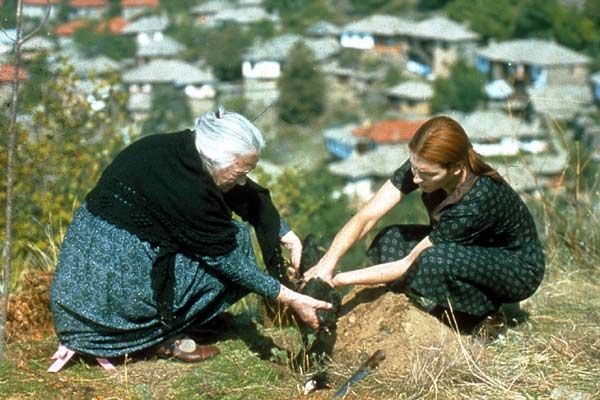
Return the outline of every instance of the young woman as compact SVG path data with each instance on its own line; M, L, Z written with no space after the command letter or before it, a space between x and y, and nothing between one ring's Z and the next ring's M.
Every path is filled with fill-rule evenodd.
M516 302L531 296L541 283L544 273L544 257L532 216L518 194L474 151L464 130L457 122L447 117L441 116L430 119L419 128L409 144L410 157L379 190L373 197L338 233L319 263L305 274L305 279L318 276L336 286L359 284L368 285L398 282L401 286L435 302L439 306L477 317L483 317L497 310L502 303ZM416 189L422 190L422 198L430 217L430 225L395 225L386 227L377 234L367 253L374 266L333 275L337 264L346 251L370 231L380 218Z

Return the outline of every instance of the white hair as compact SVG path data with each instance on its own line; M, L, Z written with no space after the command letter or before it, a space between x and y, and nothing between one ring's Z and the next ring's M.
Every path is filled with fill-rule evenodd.
M210 169L220 169L232 165L237 157L260 152L264 146L265 142L259 129L243 116L234 112L228 112L221 108L216 112L207 112L195 121L195 142L197 150Z

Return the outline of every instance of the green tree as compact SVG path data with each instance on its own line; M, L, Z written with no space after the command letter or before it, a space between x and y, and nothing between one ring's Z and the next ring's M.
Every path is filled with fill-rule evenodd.
M98 23L90 23L76 31L73 39L79 51L86 57L92 57L100 55L104 55L115 60L120 60L135 57L136 45L135 39L127 36L116 35L112 33L107 29L99 29Z
M554 17L557 13L561 12L562 7L558 4L557 0L525 0L519 7L520 11L517 17L516 21L514 37L526 37L530 35L545 38L551 38L553 33Z
M162 11L166 11L170 15L184 15L189 14L189 10L195 6L199 4L198 0L170 0L166 1L161 1L159 6Z
M282 217L301 239L311 233L317 236L319 243L324 246L329 245L337 232L352 215L353 211L350 200L346 195L340 194L344 184L344 178L332 175L323 167L305 171L300 171L296 169L285 169L283 173L277 177L260 174L260 162L259 164L259 182L268 187ZM364 248L357 246L342 259L345 265L356 266L365 261Z
M127 116L125 108L127 94L120 89L117 78L92 81L93 90L88 95L105 101L105 107L93 110L87 96L82 95L76 84L77 79L70 67L60 67L40 89L38 101L31 114L33 118L31 127L19 126L16 169L14 207L15 211L14 226L16 237L14 252L19 268L36 268L33 249L46 250L53 244L60 244L60 227L65 227L71 219L73 208L79 205L85 195L94 185L104 167L123 144L122 132L126 130ZM0 168L6 169L5 135L0 143ZM0 182L0 205L5 208L5 180ZM55 227L54 237L48 238L47 226ZM14 278L18 279L20 271L15 271ZM0 214L0 221L4 224L4 214ZM5 237L0 237L0 241L4 242Z
M239 26L234 24L225 24L217 28L209 30L205 33L203 46L201 51L201 55L212 68L214 73L218 79L225 81L234 81L241 79L241 70L242 58L245 51L252 43L252 39L249 35L245 34Z
M70 0L61 0L58 7L57 18L58 22L64 23L68 22L70 19L71 14L73 14L74 10L74 9L70 4Z
M439 78L434 81L434 95L432 101L432 111L435 113L451 109L466 112L474 110L485 98L483 91L483 85L485 81L485 77L475 68L466 64L464 61L458 61L452 68L449 78Z
M109 4L106 13L107 18L110 18L117 17L121 16L122 12L121 0L109 0Z
M16 27L16 14L17 0L5 0L3 5L0 8L0 27L6 29L10 29Z
M516 25L516 21L519 14L519 0L453 0L445 8L448 15L454 20L467 22L471 29L483 36L484 39L493 38L497 40L505 40L514 37L514 33Z
M448 4L451 0L419 0L418 3L417 8L422 11L427 11L434 10L442 8Z
M278 81L279 95L279 118L286 122L294 124L300 124L311 120L319 116L323 113L325 106L325 95L326 91L324 77L317 66L312 51L302 43L298 43L289 51L287 62L284 66L282 73Z
M192 122L192 115L185 93L181 89L169 84L154 86L152 94L152 104L149 118L144 121L143 128L143 134L150 134L164 132L173 132L191 124Z
M47 82L51 79L52 75L50 71L47 56L44 54L36 57L27 67L28 77L24 85L20 94L21 98L21 105L24 109L30 111L36 104L37 106Z
M266 9L270 11L276 11L280 17L285 28L290 30L301 31L315 22L320 20L327 19L333 14L328 1L324 0L306 0L302 1L292 0L264 0L263 3Z

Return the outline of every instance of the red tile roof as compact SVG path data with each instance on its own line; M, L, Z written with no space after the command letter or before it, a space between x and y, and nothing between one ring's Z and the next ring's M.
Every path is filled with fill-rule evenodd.
M0 82L9 82L13 80L14 75L15 71L15 67L13 65L3 64L5 65L0 65ZM20 68L18 72L18 79L21 80L26 80L27 76L24 69Z
M425 121L393 120L385 120L379 122L356 128L352 132L355 136L360 137L368 138L377 143L387 143L406 142L410 140L416 131Z
M146 7L155 8L159 6L159 0L122 0L121 2L121 6L126 8L129 7Z
M36 5L43 6L47 5L47 1L45 0L23 0L23 4L26 5ZM49 3L52 4L59 4L61 0L49 0ZM1 5L3 3L1 2L0 2Z
M64 24L60 25L55 28L54 33L58 36L73 36L76 31L84 27L89 21L82 19L73 20Z
M121 17L113 17L107 21L99 24L98 29L99 31L103 31L107 27L110 32L114 34L121 34L124 28L129 22L125 18Z
M73 36L76 31L84 27L88 24L93 24L95 22L84 19L79 19L77 20L73 20L64 24L57 26L54 31L57 36ZM97 27L97 31L101 32L107 29L114 34L120 34L125 26L129 23L125 18L121 17L114 17L107 21L103 21L99 23Z
M99 8L108 6L109 1L107 0L70 0L70 6L76 8Z

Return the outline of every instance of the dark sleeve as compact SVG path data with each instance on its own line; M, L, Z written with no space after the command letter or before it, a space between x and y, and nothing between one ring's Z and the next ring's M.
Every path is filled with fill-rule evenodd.
M418 185L414 183L413 178L413 174L411 168L410 160L408 158L394 173L390 179L393 185L397 188L404 194L408 194L417 189Z
M279 234L281 226L281 220L278 212L271 199L270 192L252 180L248 179L245 185L238 185L233 188L224 195L225 200L231 210L253 226L262 252L263 259L266 264L270 263L275 254L280 242Z
M248 265L248 257L240 257L235 253L240 249L237 249L223 256L209 257L202 257L203 261L208 265L216 270L228 280L249 291L274 300L278 296L280 289L280 282L262 271L259 268L255 263ZM242 258L247 262L239 262Z
M431 241L435 244L440 243L456 243L466 245L483 244L489 236L494 236L494 230L497 224L496 219L480 190L473 190L459 202L442 212L439 224L435 226L429 236Z

